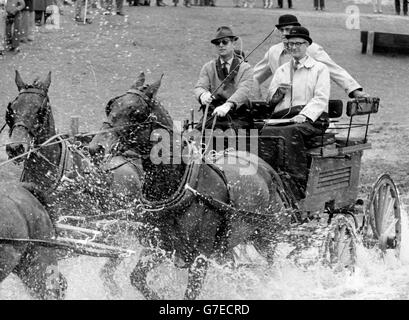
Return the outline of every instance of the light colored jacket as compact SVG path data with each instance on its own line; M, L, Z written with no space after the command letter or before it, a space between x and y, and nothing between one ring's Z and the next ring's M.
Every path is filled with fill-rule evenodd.
M289 89L283 99L275 108L275 112L294 106L306 105L299 113L315 122L323 112L328 112L328 105L330 93L330 78L328 68L323 63L319 62L308 56L299 66L297 70L293 72L292 87L292 93ZM291 84L291 71L293 67L291 62L287 62L276 70L268 91L267 101L269 101L273 95L282 83Z
M308 55L317 61L326 65L330 73L330 78L338 85L349 95L355 90L363 88L360 85L348 72L333 61L320 45L313 43L307 48L307 55ZM278 67L285 62L290 60L290 54L286 53L283 53L284 49L284 44L280 42L269 49L262 60L255 65L254 70L254 77L256 84L261 84L274 74Z
M234 79L234 85L225 87L223 84L214 95L222 97L228 101L234 103L236 108L239 107L247 102L253 82L253 69L248 63L242 62ZM216 68L216 59L214 59L203 66L200 72L199 79L194 89L195 97L200 101L200 96L204 93L208 91L212 93L221 83L221 80L218 78Z

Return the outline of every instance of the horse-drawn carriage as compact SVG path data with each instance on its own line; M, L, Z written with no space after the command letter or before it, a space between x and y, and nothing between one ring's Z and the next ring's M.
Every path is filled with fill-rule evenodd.
M363 213L358 209L363 203L358 197L359 172L363 150L371 148L366 138L370 114L377 112L380 99L348 102L346 114L350 117L347 138L341 138L331 132L318 138L307 152L309 156L309 172L304 198L295 195L285 169L286 159L278 166L271 162L271 151L283 142L281 138L263 134L263 129L269 126L271 121L256 121L257 145L262 152L244 159L256 168L253 175L244 177L239 174L240 164L229 162L235 159L243 160L243 153L224 151L217 157L207 157L183 138L184 134L174 130L173 120L155 97L161 81L150 85L144 85L145 78L142 73L126 93L109 101L105 110L107 117L100 132L96 133L86 150L107 155L108 164L104 169L114 176L104 186L111 195L117 190L129 201L130 207L90 218L113 218L127 224L137 220L153 227L146 236L149 242L153 237L158 248L145 247L140 254L140 259L131 275L131 282L147 299L160 297L146 283L147 274L159 263L172 256L179 266L189 269L186 298L197 298L208 264L206 257L227 258L234 256L235 249L242 244L255 246L268 259L275 243L270 239L279 234L291 239L303 239L303 247L315 244L310 241L321 240L319 258L331 264L353 265L360 236L366 245L373 246L378 242L381 249L399 250L401 226L400 207L397 189L389 175L382 175L374 185ZM36 184L47 193L51 186L60 184L65 169L64 141L72 138L63 139L56 132L47 93L51 81L50 74L44 81L31 86L26 85L17 73L15 78L20 94L7 108L6 119L10 129L11 141L8 146L8 153L15 159L25 156L25 179ZM59 224L53 224L60 236L56 241L48 236L42 239L0 239L0 243L17 246L25 241L32 245L71 249L79 253L111 257L110 267L118 266L121 257L135 252L93 241L105 237L99 230L93 230L84 218L85 225L77 225L77 219L60 217ZM354 139L350 137L354 116L367 115L366 131L363 139ZM181 163L177 150L184 150L186 146L208 161ZM157 135L162 135L162 155L169 155L170 163L153 163L152 154L158 150ZM329 114L334 119L342 115L342 103L330 103ZM73 207L79 198L61 200L64 205ZM263 107L263 103L252 101L253 111ZM74 240L61 237L67 233L75 235ZM169 146L163 145L164 140L179 143ZM50 203L54 207L62 202ZM296 246L292 253L300 252ZM82 170L78 164L75 170Z
M346 108L346 115L349 119L349 123L339 123L339 118L343 116L343 100L330 100L328 109L331 126L329 132L314 138L307 142L305 151L308 157L308 177L305 185L301 186L293 182L288 172L288 163L283 146L286 142L283 137L269 135L269 126L290 125L289 112L281 112L279 117L263 118L269 105L264 101L249 101L250 110L255 119L256 137L237 136L237 140L244 139L247 150L257 150L259 157L267 162L276 170L283 187L282 194L286 208L292 210L292 232L298 236L297 242L303 237L309 246L317 245L310 241L313 230L307 227L308 231L299 233L300 227L318 219L321 223L319 228L326 228L325 238L319 245L323 246L319 258L331 264L341 261L346 266L352 265L356 258L356 246L359 241L369 248L378 245L382 251L389 249L399 252L401 236L401 216L398 190L391 177L387 174L380 175L366 200L360 199L359 188L360 169L363 151L372 148L367 138L371 115L378 112L380 98L362 98L348 101ZM225 136L223 144L214 140L221 137L216 135L210 145L215 146L231 147ZM194 128L195 124L193 110L191 110L191 119L184 122L184 129ZM357 116L367 116L366 123L354 122ZM363 128L365 131L357 136L352 136L356 128ZM258 143L257 148L251 148L250 143ZM282 114L287 114L286 120L282 118Z

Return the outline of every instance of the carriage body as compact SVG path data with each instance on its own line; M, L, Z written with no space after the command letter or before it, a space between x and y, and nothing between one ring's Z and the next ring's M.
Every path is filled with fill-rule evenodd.
M364 150L371 149L371 144L367 140L367 134L370 123L370 115L378 112L379 104L379 98L365 98L360 100L352 100L348 101L345 115L349 117L349 123L339 125L333 128L322 136L315 137L307 146L308 168L308 177L305 189L305 197L298 198L292 194L291 184L285 184L287 193L290 194L290 198L297 198L294 209L307 214L319 214L325 212L331 212L353 209L358 199L361 163ZM219 135L213 134L213 142L209 143L210 148L218 152L230 148L240 148L238 141L246 141L246 150L250 152L255 149L250 145L257 139L257 155L269 164L285 180L288 167L288 160L283 147L283 137L270 135L268 129L269 124L263 119L268 112L269 105L264 101L250 101L250 109L255 120L254 125L258 132L256 137L238 135L236 140L229 139L230 136L225 137L224 144ZM331 123L337 123L339 118L343 115L343 102L339 100L329 100L329 115ZM350 132L359 127L365 128L365 134L360 137L352 137ZM357 116L367 116L366 123L354 123L353 119ZM194 127L194 121L185 120L185 128ZM348 132L343 136L338 136L339 131ZM231 141L236 142L232 146Z
M370 114L378 112L379 98L361 102L358 109L356 101L350 101L347 105L346 114L351 118L350 123L341 127L348 131L346 137L337 136L337 132L329 132L310 141L306 151L308 159L308 177L305 189L305 197L298 199L297 207L301 212L310 213L318 213L326 211L336 211L353 208L358 198L361 161L364 150L371 148L371 144L367 141L367 128L364 136L357 138L350 138L351 129L358 127L352 120L356 115L367 115L367 123L358 125L368 128ZM272 165L277 170L277 163L271 163L271 151L277 144L277 137L263 135L263 128L260 133L260 139L263 140L259 155L263 159ZM342 115L342 100L331 100L329 106L329 114L331 123L336 123ZM285 158L280 164L281 168L286 166L285 153L278 158ZM260 102L255 102L256 107L263 108ZM292 193L291 189L286 192Z
M258 156L271 165L281 178L288 199L294 200L289 202L289 209L296 212L295 216L299 218L294 221L293 228L294 234L300 235L298 227L305 228L305 223L319 221L319 228L324 227L328 232L325 240L326 260L332 262L341 261L346 264L353 264L356 251L356 236L359 235L367 246L379 245L381 249L392 249L399 253L401 227L400 204L397 187L388 174L383 174L375 183L367 200L359 199L359 189L361 162L364 151L371 148L371 144L367 140L368 129L371 115L378 112L379 104L379 98L363 98L348 101L345 114L349 119L349 123L339 123L338 119L343 115L343 103L339 100L330 100L329 107L330 122L336 125L322 136L316 137L307 145L308 169L308 177L303 198L295 196L293 188L294 184L286 183L290 178L286 171L287 161L283 146L283 137L270 135L267 127L269 123L263 119L262 115L268 114L268 106L265 101L250 101L250 109L255 120L255 127L258 131L257 139L258 143ZM357 128L362 128L366 131L353 137L350 132ZM255 139L247 138L247 151L251 151L251 144ZM363 116L359 122L354 121L356 116ZM231 147L225 140L224 148ZM366 123L361 120L366 117ZM344 258L345 252L350 252ZM189 127L189 121L185 122ZM217 142L212 145L217 146Z
M299 222L304 223L318 217L321 222L328 225L330 232L325 240L327 244L327 260L353 264L356 253L356 235L360 235L363 242L368 248L377 245L383 252L387 249L392 249L399 255L401 235L401 219L399 193L396 186L388 174L384 174L379 177L366 200L359 199L359 189L361 162L364 151L371 148L371 144L367 141L367 136L371 113L378 113L379 103L379 98L364 98L348 101L345 114L349 117L349 123L336 125L335 128L347 131L346 136L338 135L339 131L326 133L322 136L314 138L307 151L309 172L305 190L305 197L298 199L293 206L302 218ZM337 123L342 114L342 101L330 101L329 110L330 119L332 123ZM364 128L365 133L357 137L351 138L351 130L356 128ZM258 155L267 161L271 158L268 152L262 152L270 149L265 146ZM269 141L273 147L277 142L277 137L263 137L265 145ZM366 116L366 123L354 123L355 116ZM287 186L286 193L293 194L292 189ZM280 175L285 179L285 172ZM344 252L349 252L346 258ZM365 204L365 207L357 207Z
M361 160L364 148L368 148L368 144L364 144L350 151L346 150L341 150L337 147L331 150L330 154L323 154L312 151L308 152L310 160L309 173L306 189L306 197L300 201L299 206L302 211L309 212L321 212L326 209L335 210L354 206L357 201Z

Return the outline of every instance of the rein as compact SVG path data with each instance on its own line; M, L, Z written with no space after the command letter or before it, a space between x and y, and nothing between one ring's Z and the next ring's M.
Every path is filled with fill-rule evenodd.
M74 253L96 257L119 258L123 257L127 257L135 253L135 251L127 249L119 248L108 248L103 251L101 251L105 248L100 249L98 246L93 246L92 242L77 243L72 243L65 239L56 239L46 240L38 239L4 238L0 237L0 244L17 245L27 245L29 244L49 248L61 249L73 252Z
M6 121L0 130L0 135L2 133L7 124Z

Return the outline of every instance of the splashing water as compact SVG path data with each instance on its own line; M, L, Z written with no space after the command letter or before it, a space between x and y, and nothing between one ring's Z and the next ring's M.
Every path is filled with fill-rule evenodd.
M287 299L407 299L409 295L409 228L406 206L402 211L402 230L400 255L398 259L392 251L382 256L377 248L367 249L358 244L357 251L357 261L355 272L344 271L338 272L318 264L307 267L301 268L283 257L279 256L273 266L267 266L232 268L228 265L219 265L212 263L208 272L200 299L222 300ZM96 299L100 300L111 299L143 299L142 295L131 286L129 277L137 260L137 255L124 259L115 274L115 279L122 290L113 296L103 285L99 273L103 265L107 260L103 258L95 258L83 256L64 260L60 262L60 271L67 277L68 285L66 299ZM182 299L187 280L187 271L175 268L172 261L168 261L150 273L148 280L149 284L160 293L165 299ZM0 286L0 299L32 299L18 278L10 275ZM134 242L132 250L140 251L141 247Z

